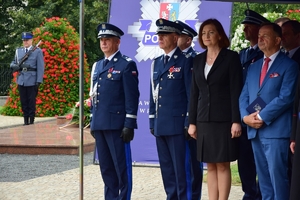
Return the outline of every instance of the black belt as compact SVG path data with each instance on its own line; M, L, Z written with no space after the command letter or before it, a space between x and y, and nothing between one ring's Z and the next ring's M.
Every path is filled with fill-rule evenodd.
M35 68L24 67L20 70L24 72L31 71L37 71L37 69Z

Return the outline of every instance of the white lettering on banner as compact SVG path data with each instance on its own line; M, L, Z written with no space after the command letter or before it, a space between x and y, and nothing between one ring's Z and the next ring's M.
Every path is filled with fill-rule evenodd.
M139 113L144 114L148 114L149 112L149 104L150 102L146 100L140 100L139 103Z
M142 108L139 109L140 112L138 113L143 113L148 114L149 113L149 109L147 108L148 109Z
M144 106L142 105L149 106L149 103L151 102L144 100L143 101L139 101L139 106Z

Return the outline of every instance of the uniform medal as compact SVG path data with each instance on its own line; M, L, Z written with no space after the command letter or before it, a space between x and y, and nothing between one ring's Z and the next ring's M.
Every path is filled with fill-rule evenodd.
M173 74L174 70L174 66L172 66L169 70L169 74L167 75L169 79L174 78Z
M112 76L112 74L111 74L113 70L113 68L110 68L108 71L107 78L111 78Z

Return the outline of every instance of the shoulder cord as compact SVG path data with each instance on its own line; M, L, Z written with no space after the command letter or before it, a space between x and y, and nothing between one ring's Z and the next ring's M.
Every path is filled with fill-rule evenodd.
M158 95L159 81L157 84L155 88L154 87L155 83L154 85L154 78L153 80L154 72L154 66L155 60L154 60L151 65L151 75L152 91L153 100L156 105L156 118L158 114L157 110L158 112Z

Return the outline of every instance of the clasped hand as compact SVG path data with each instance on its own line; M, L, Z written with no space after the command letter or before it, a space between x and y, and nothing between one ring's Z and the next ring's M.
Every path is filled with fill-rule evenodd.
M244 123L253 128L258 129L262 127L264 123L263 121L259 119L257 115L258 115L259 111L256 112L244 117L243 119Z

